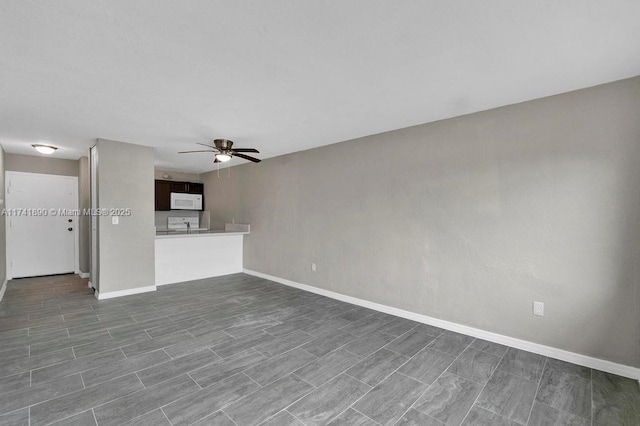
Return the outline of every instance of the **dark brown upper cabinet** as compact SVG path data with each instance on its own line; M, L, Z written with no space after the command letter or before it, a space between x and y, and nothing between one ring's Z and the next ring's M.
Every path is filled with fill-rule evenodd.
M172 192L179 193L204 194L204 186L202 183L182 182L159 180L155 180L155 211L167 211L171 210L171 206L170 195Z
M203 194L204 192L204 185L201 183L189 183L187 184L188 186L187 191L188 193L197 194Z

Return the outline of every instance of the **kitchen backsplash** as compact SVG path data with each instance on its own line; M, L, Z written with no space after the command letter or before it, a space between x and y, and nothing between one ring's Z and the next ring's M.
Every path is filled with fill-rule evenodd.
M210 211L192 211L180 210L178 211L155 211L155 226L157 231L165 230L167 229L168 219L170 217L199 217L199 227L201 228L210 229Z

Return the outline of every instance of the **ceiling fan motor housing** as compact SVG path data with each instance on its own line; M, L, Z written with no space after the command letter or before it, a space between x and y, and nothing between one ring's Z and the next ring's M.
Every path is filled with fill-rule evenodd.
M225 139L214 139L214 144L219 150L223 151L230 150L233 144L233 141Z

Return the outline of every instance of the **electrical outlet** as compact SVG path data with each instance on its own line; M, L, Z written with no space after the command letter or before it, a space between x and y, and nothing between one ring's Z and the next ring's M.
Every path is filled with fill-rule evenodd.
M544 316L544 303L542 302L533 301L533 314L539 316Z
M316 264L317 263L311 263L311 270L314 272L316 272L317 269Z

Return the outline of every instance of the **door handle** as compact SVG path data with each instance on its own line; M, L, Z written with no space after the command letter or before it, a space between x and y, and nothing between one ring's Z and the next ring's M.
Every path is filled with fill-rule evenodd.
M73 231L73 229L74 228L70 227L69 226L68 231Z

